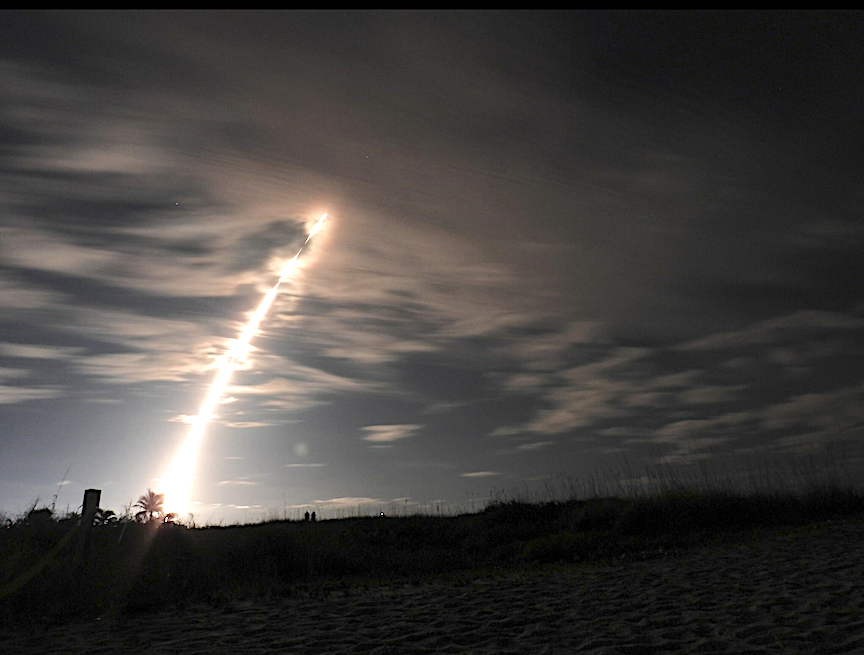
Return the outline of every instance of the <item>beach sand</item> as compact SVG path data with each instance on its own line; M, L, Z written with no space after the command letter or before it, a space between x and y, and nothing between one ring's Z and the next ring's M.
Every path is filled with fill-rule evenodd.
M382 585L328 592L322 597L294 596L282 599L235 602L219 609L201 607L0 635L0 652L24 655L39 653L144 653L151 654L354 653L377 654L444 653L604 653L864 653L864 518L758 534L740 543L706 546L660 559L632 562L563 566L459 576L424 583Z

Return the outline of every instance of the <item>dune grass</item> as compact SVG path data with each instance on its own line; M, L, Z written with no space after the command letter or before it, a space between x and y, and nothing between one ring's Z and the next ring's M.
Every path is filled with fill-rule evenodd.
M422 580L480 570L597 561L618 561L673 556L676 552L713 541L739 539L756 530L810 524L864 515L864 493L843 476L842 466L817 466L813 461L781 473L769 467L748 482L735 475L716 475L705 469L681 473L681 468L656 466L642 475L623 474L581 484L567 477L534 491L497 492L481 511L456 515L430 514L332 519L316 522L276 520L253 525L193 528L178 525L123 522L93 527L88 545L73 537L25 586L3 596L2 588L41 561L77 523L75 515L62 517L35 507L0 533L0 618L9 626L120 613L134 614L168 609L198 602L220 605L241 598L311 593L334 587L349 589L392 580Z

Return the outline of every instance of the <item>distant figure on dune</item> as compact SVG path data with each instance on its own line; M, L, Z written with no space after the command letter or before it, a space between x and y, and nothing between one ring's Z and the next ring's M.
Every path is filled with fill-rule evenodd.
M316 522L316 512L313 511L311 515L311 520L312 522Z
M310 514L307 510L304 515L304 520L305 522L309 522L310 520Z

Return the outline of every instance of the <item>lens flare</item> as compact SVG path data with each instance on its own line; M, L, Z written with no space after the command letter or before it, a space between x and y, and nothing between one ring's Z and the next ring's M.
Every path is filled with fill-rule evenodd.
M324 213L313 226L300 249L282 269L279 279L266 295L234 344L228 358L219 371L184 442L176 455L163 481L165 498L164 508L168 511L183 515L188 511L190 489L201 441L209 421L234 370L237 361L244 359L250 348L250 342L274 300L282 282L290 276L303 249L327 218L327 213Z

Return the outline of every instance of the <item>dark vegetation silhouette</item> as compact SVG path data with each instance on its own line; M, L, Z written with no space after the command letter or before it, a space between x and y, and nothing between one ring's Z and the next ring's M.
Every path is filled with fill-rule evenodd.
M98 508L94 517L94 525L106 525L116 523L120 520L118 516L111 509L105 510Z
M682 480L655 470L655 488L637 494L622 484L617 494L593 493L554 499L501 494L478 512L455 515L380 515L326 520L277 520L252 525L197 527L167 521L159 495L149 490L134 506L141 510L118 517L101 509L92 530L92 550L86 566L76 560L74 539L60 549L39 574L13 594L3 592L16 577L45 558L77 526L78 514L61 515L35 505L0 531L0 623L10 628L66 620L168 610L200 602L222 607L238 599L349 590L394 580L423 581L439 576L470 576L473 571L597 561L618 563L651 558L673 557L679 552L708 543L730 543L778 529L841 520L864 520L864 495L855 486L833 479L799 478L797 485L764 485L741 491L713 480Z
M152 521L157 520L164 515L164 494L158 494L149 489L147 493L141 496L133 506L141 508L135 515L136 520L142 523L148 523Z

